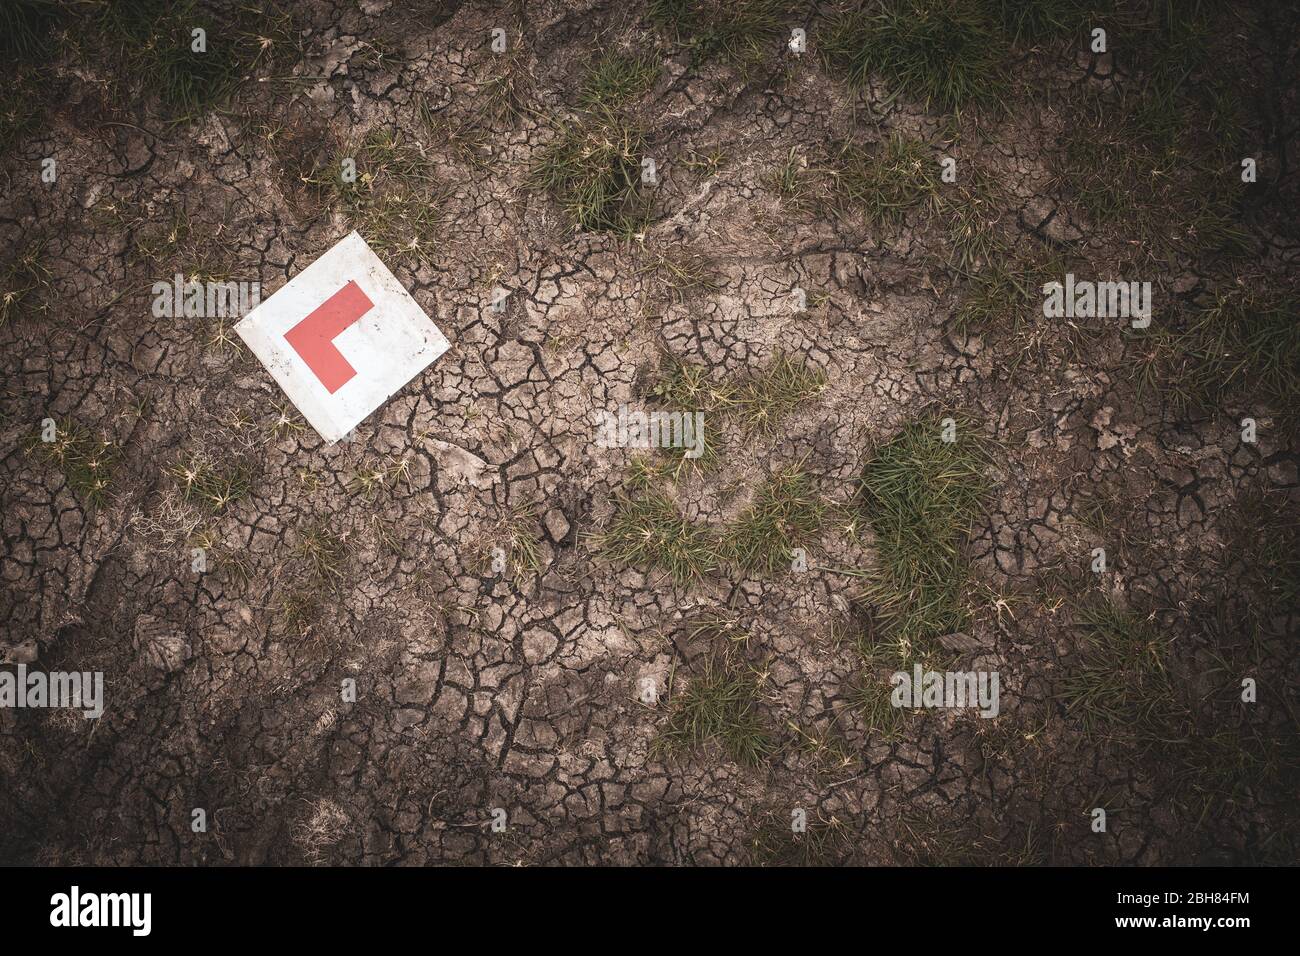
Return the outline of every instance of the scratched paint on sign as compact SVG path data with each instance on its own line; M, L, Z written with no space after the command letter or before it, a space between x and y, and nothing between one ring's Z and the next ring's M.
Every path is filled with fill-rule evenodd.
M312 426L329 443L337 442L442 354L450 343L361 237L354 231L256 307L236 327L237 332Z

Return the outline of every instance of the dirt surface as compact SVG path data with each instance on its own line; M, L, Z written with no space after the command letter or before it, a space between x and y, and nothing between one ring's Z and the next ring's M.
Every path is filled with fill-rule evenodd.
M1148 341L1120 319L1045 319L1036 287L1014 323L974 332L953 322L986 264L955 269L945 216L922 207L876 222L782 195L782 168L815 172L844 141L874 146L898 132L991 188L980 216L1015 254L1057 254L1079 276L1153 281L1155 336L1176 307L1235 283L1295 292L1295 178L1280 178L1288 142L1248 146L1272 192L1235 209L1254 250L1222 280L1198 255L1165 252L1130 233L1124 217L1100 225L1061 179L1077 96L1124 85L1124 68L1073 38L1023 46L1004 109L948 111L876 80L853 87L818 55L820 9L793 7L788 24L808 28L809 52L790 53L783 31L753 63L698 55L637 3L512 4L315 1L292 5L288 37L220 107L172 124L147 93L120 103L98 67L65 50L41 73L41 117L0 159L0 244L6 264L39 247L43 281L0 327L0 626L7 666L104 672L105 715L0 708L0 861L37 863L670 864L942 862L1108 864L1296 862L1296 593L1275 586L1293 568L1299 458L1285 409L1250 393L1179 405L1134 373ZM881 629L865 582L880 558L857 482L877 451L912 421L952 414L987 443L989 492L960 551L970 564L962 628L939 636L954 668L1000 673L1000 715L938 710L910 713L892 736L863 719L859 638ZM150 287L179 273L260 282L266 296L357 227L451 341L451 349L338 445L325 446L222 319L154 317ZM680 583L657 567L609 560L601 545L637 451L597 447L593 412L658 405L654 390L669 356L735 381L794 355L825 382L765 431L717 417L714 466L684 469L664 486L689 521L720 530L748 508L767 476L799 464L830 516L807 541L808 571L743 571L728 563ZM556 198L531 183L539 157L578 113L586 73L606 50L650 54L654 78L627 106L659 171L648 224L633 235L574 229ZM1191 710L1177 743L1094 733L1060 696L1087 651L1084 609L1100 601L1141 621L1169 645L1162 669ZM675 703L710 652L692 624L704 614L747 636L735 657L758 678L758 717L772 746L757 762L737 762L718 742L667 751L658 745ZM391 220L329 191L316 174L377 131L395 132L426 170ZM47 417L88 449L89 468L44 453L37 435ZM709 281L683 288L665 262L705 262ZM229 479L228 493L193 492L203 468ZM1271 67L1242 51L1242 82ZM57 181L40 181L46 156L58 157ZM1258 701L1241 702L1243 677L1257 682ZM1257 441L1242 441L1242 417L1258 422Z

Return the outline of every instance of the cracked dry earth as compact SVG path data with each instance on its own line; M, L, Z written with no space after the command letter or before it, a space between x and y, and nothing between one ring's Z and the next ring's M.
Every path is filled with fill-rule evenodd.
M623 4L426 5L418 18L396 3L335 1L296 6L304 59L282 69L300 82L244 84L231 106L180 125L101 121L94 76L67 77L67 96L5 160L0 245L12 251L36 235L48 241L49 305L0 327L4 371L0 614L7 660L45 669L104 671L106 712L96 721L66 711L0 710L0 859L35 863L708 864L758 862L801 807L832 862L1155 863L1285 861L1295 848L1295 607L1269 607L1254 643L1237 640L1242 605L1259 599L1247 505L1263 500L1273 521L1293 520L1298 456L1266 407L1177 415L1133 383L1120 322L1081 319L1068 335L1039 316L1013 334L960 335L949 321L964 292L932 219L911 214L896 229L865 225L781 202L772 176L794 149L899 130L986 173L1004 189L991 216L1015 247L1057 247L1102 271L1132 251L1092 223L1055 184L1051 159L1069 115L1026 108L999 120L954 119L875 85L854 92L815 59L773 52L756 71L694 60ZM910 714L894 739L869 730L852 701L862 665L844 631L872 626L859 579L836 570L874 566L870 523L828 522L811 544L808 572L746 575L727 567L680 586L655 569L614 565L596 547L635 452L596 447L592 412L626 403L649 408L664 353L728 377L763 367L780 351L824 372L828 384L763 436L720 425L718 468L685 473L673 496L691 521L720 526L744 509L764 476L800 460L826 502L852 509L871 452L929 409L957 412L991 442L990 495L966 545L974 583L969 626L949 640L958 668L1000 672L1000 716L943 710ZM298 170L376 128L402 129L436 164L439 221L430 244L380 253L453 345L342 443L327 447L300 419L263 368L214 319L154 319L150 285L207 268L275 290L357 225L343 207L304 191ZM1189 810L1158 754L1137 755L1089 736L1056 695L1080 648L1077 610L1092 592L1139 611L1172 640L1171 675L1208 696L1254 675L1261 701L1236 720L1283 750L1283 769ZM652 223L634 241L572 229L552 199L527 187L529 167L573 108L585 68L601 49L655 49L656 81L635 107L660 170ZM700 657L687 624L705 612L723 612L751 635L745 653L762 666L761 717L779 747L757 766L741 766L715 745L665 755L655 745L673 696ZM112 443L110 482L95 504L26 441L47 415ZM493 26L510 29L516 100L475 155L448 147L446 132L473 122L501 61L488 47ZM248 474L248 493L215 510L182 496L176 462L197 460ZM521 519L538 535L538 571L493 572L489 556ZM716 282L682 294L653 265L684 251L708 258ZM1035 62L1033 82L1064 89L1104 81L1072 55ZM1156 294L1190 294L1199 277L1160 275ZM1268 260L1286 274L1295 241L1271 236ZM42 187L32 170L50 153L61 156L58 182ZM1237 419L1249 412L1263 424L1257 444L1241 443ZM1107 546L1110 569L1098 579L1087 567L1094 547ZM636 695L647 676L666 690L653 706ZM197 541L213 556L206 574L190 568ZM1098 500L1109 505L1106 527L1085 519ZM1107 832L1091 831L1091 809L1108 808ZM690 161L717 149L728 158L714 169ZM791 310L793 288L808 290L807 311ZM490 308L496 286L510 291L504 312Z

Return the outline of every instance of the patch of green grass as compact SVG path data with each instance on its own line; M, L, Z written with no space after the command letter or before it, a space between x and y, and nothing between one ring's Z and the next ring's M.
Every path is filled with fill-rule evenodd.
M709 608L684 621L681 630L683 643L689 647L703 646L732 656L748 646L750 634L737 616L715 608Z
M346 556L346 549L341 538L326 527L323 522L318 522L301 529L296 549L297 556L305 562L310 573L318 584L331 584L342 578L342 566Z
M671 462L667 469L667 474L674 481L679 479L687 467L708 472L716 468L722 460L718 446L710 436L710 430L706 420L704 427L694 434L694 448L675 446L661 449L661 453ZM699 451L694 457L687 456L687 451Z
M808 809L803 831L797 833L792 826L792 815L777 813L768 816L755 830L749 840L750 861L756 866L789 866L802 867L840 865L851 855L856 844L855 835L849 826L834 817L827 820L814 818L814 810Z
M13 259L0 269L0 328L18 316L45 312L48 307L44 294L49 289L51 273L45 263L46 241L39 240L30 243L20 249Z
M988 493L985 453L970 424L957 421L956 442L944 442L942 421L929 416L907 424L898 436L878 448L862 474L860 498L864 516L874 531L880 574L869 581L865 594L882 623L905 648L925 639L960 630L969 616L964 600L968 568L961 549Z
M658 749L670 754L700 748L715 742L730 759L744 766L757 766L775 751L776 747L759 709L762 675L725 648L708 654L681 689L676 688L677 675L670 684L667 718L660 730L655 742Z
M464 109L435 114L430 108L426 96L420 95L415 98L414 111L417 125L435 134L462 160L479 169L488 168L502 143L502 131L513 127L526 108L529 77L524 43L516 43L508 46L506 53L489 55L479 63L486 64L485 75L476 84L468 104ZM521 36L524 28L521 23L510 35Z
M726 384L716 382L706 367L685 362L667 354L662 359L660 376L652 391L654 396L673 408L696 409L708 412L713 411L725 405L730 397L730 389Z
M862 716L869 730L879 732L887 739L894 737L900 724L907 718L907 709L892 706L890 676L899 671L911 671L914 664L920 664L924 670L947 670L953 666L953 655L936 642L912 637L906 632L890 626L877 609L868 607L857 627L850 625L843 632L860 658L862 667L851 695L855 708ZM870 593L863 598L870 600Z
M1085 640L1078 659L1062 683L1059 696L1064 702L1069 716L1080 718L1089 733L1116 729L1131 729L1163 719L1167 714L1171 690L1165 667L1169 642L1149 621L1108 601L1085 608L1080 615L1080 626Z
M10 63L34 62L48 57L52 50L52 34L61 23L67 11L66 6L51 0L9 0L0 6L0 57Z
M685 159L683 165L694 172L698 173L705 179L711 178L723 169L728 163L729 157L720 145L715 145L706 151L692 150Z
M1034 314L1041 315L1042 285L1054 278L1058 281L1065 273L1057 258L1049 255L1019 256L1008 250L1003 254L990 258L984 268L972 274L959 306L953 317L953 327L964 334L986 334L1003 325L1018 331Z
M1296 413L1300 396L1300 311L1293 296L1277 292L1262 292L1242 286L1215 290L1195 305L1171 309L1167 321L1127 340L1134 359L1130 368L1141 393L1151 390L1160 394L1177 411L1217 408L1228 402L1259 404L1258 413L1275 412L1285 430L1293 431L1299 422Z
M432 160L423 144L409 138L399 131L379 127L372 129L355 147L344 147L325 165L317 167L305 182L323 196L333 196L353 225L376 251L386 256L408 256L417 262L427 262L444 219L440 210L446 192L434 174ZM356 178L350 182L342 178L346 159L352 159Z
M787 720L786 726L797 738L794 750L812 760L814 772L840 772L858 762L858 755L833 720L819 729L815 724L809 729L791 720Z
M952 251L952 263L959 271L979 274L991 266L995 259L1012 255L999 225L1009 202L1004 193L977 167L967 163L957 183L946 186L937 199L937 205L944 219L948 241Z
M641 163L648 150L643 130L624 113L624 108L653 83L657 70L649 56L610 53L594 66L584 81L579 97L580 114L562 123L555 139L543 149L528 178L529 188L545 194L560 205L575 231L612 231L627 240L643 234L650 220L653 203L649 190L643 189Z
M601 107L564 123L556 139L544 148L530 175L530 187L546 194L559 204L576 231L611 231L627 239L643 233L650 219L652 200L641 184L641 162L647 151L644 135L628 118Z
M290 591L281 602L281 612L287 628L301 636L307 634L322 615L324 607L318 590L302 587Z
M667 252L656 250L649 253L649 263L637 273L651 276L678 302L716 291L720 285L715 262L709 256L687 249L678 249Z
M674 462L667 472L674 480L688 464L701 469L711 469L720 462L719 448L710 434L717 429L719 417L729 395L729 389L726 383L717 383L703 366L683 362L670 355L665 355L662 361L660 376L650 393L667 410L684 414L702 413L704 426L695 436L701 451L694 459L686 457L687 447L663 448L663 453Z
M731 393L730 404L746 432L757 434L770 434L779 422L805 402L820 394L826 386L827 380L823 372L791 357L783 352L777 352L769 364L764 368L740 377Z
M1057 168L1063 182L1080 206L1093 220L1105 223L1130 215L1135 207L1168 192L1179 176L1185 176L1189 170L1177 145L1176 115L1153 107L1138 94L1130 94L1112 103L1087 91L1069 101L1071 120L1067 125Z
M283 62L297 50L298 34L292 17L276 0L212 6L187 0L8 0L0 6L0 55L7 61L32 64L36 72L19 70L23 103L13 88L0 95L0 151L30 127L40 109L40 98L49 94L50 71L44 66L60 56L70 56L77 71L94 71L111 108L125 110L144 103L158 103L165 119L179 124L229 103L240 86L257 70L273 62ZM195 29L203 30L204 51L195 50ZM55 37L63 39L63 49L54 50Z
M847 219L858 218L872 225L899 226L911 212L936 214L943 225L951 251L952 265L961 273L979 274L995 257L1010 255L1003 219L1011 200L993 177L971 161L960 164L956 183L942 183L942 158L929 144L894 131L876 144L839 143L825 159L808 164L793 147L786 161L768 181L782 201L799 209L815 209Z
M898 822L899 836L894 840L893 849L900 863L913 866L1018 866L1041 865L1047 862L1051 847L1044 839L1047 829L1031 818L1021 831L1001 836L991 831L990 825L978 821L971 807L958 805L941 811L930 809L909 809Z
M348 482L347 487L349 491L362 497L369 501L373 500L380 491L388 482L389 474L387 468L371 465L358 470Z
M1113 25L1130 36L1133 41L1120 47L1122 61L1129 72L1138 74L1145 85L1161 95L1174 95L1182 92L1181 88L1199 79L1205 70L1214 68L1212 49L1216 27L1212 8L1225 6L1214 0L1188 0L1177 3L1168 2L1151 4L1145 9L1125 10L1110 18Z
M1276 294L1260 294L1239 287L1215 292L1206 303L1182 316L1163 338L1157 339L1143 361L1152 366L1150 374L1177 406L1197 405L1216 406L1227 400L1256 400L1275 411L1291 424L1300 401L1300 311L1294 298Z
M643 486L635 496L620 491L615 500L615 515L599 539L598 549L604 557L623 565L639 564L666 572L680 585L717 569L720 563L720 549L717 537L710 529L696 525L681 515L673 501L660 489Z
M56 423L53 441L43 441L43 426L37 428L26 442L27 451L39 460L56 466L65 478L69 489L88 507L99 507L105 503L114 467L120 455L120 449L108 439L96 437L86 428L73 420L65 418Z
M1245 727L1227 727L1177 740L1161 740L1162 752L1172 770L1171 802L1198 827L1213 816L1255 807L1257 793L1276 791L1300 772L1300 757L1294 735L1281 739L1264 735Z
M986 0L985 5L996 17L1004 32L1014 43L1027 42L1074 35L1086 28L1097 24L1097 17L1111 8L1111 0Z
M861 717L867 734L877 734L887 741L897 737L904 719L903 710L894 706L891 697L894 688L890 682L888 673L881 673L869 666L860 673L850 698L853 707Z
M939 186L939 164L924 144L895 132L877 146L870 149L851 144L843 145L828 167L832 204L841 211L862 213L871 222L898 223L907 211L933 198Z
M504 54L493 54L487 58L488 68L475 93L474 111L480 122L488 124L496 130L511 123L521 115L526 108L530 79L527 50L523 43L512 43ZM529 28L522 22L517 22L511 36L522 37Z
M1177 228L1170 234L1171 241L1181 249L1191 254L1205 256L1217 256L1229 261L1245 257L1257 248L1257 241L1242 223L1239 212L1240 194L1236 185L1225 187L1220 183L1204 182L1203 187L1198 189L1199 203L1192 197L1176 224Z
M16 143L37 126L43 107L43 101L39 89L41 81L38 74L28 71L20 71L13 74L6 83L0 85L0 156L6 154Z
M188 250L192 232L187 210L182 206L177 206L167 219L151 220L144 208L130 210L115 205L109 214L124 226L131 224L140 226L133 236L130 258L132 264L142 262L155 266L174 262L181 256L182 250Z
M615 517L600 539L600 548L610 559L625 565L642 563L669 572L680 584L730 563L745 573L761 569L772 571L790 561L790 548L819 529L825 508L813 492L808 478L798 468L780 472L760 491L753 505L721 535L684 519L663 489L691 460L699 467L710 467L720 461L719 449L705 435L703 455L695 459L685 459L684 449L667 449L671 463L659 464L645 457L635 459L624 491L615 496ZM769 431L802 401L820 392L825 387L825 376L780 353L767 368L734 381L717 382L705 368L665 356L662 375L650 393L683 414L699 411L716 421L726 415L737 414L747 431Z
M906 812L898 823L898 834L893 843L894 852L905 865L929 867L940 866L973 866L982 862L979 845L970 822L953 813L941 814L929 809Z
M957 110L969 105L988 104L998 99L1006 81L1005 72L1008 62L1000 24L982 0L881 0L844 9L830 18L821 47L829 66L857 85L865 85L874 74L885 78L896 90L944 110Z
M637 99L653 85L658 74L658 70L653 55L609 52L593 67L584 80L579 96L579 106L587 110L618 110Z
M274 1L223 8L217 17L192 0L133 0L129 3L106 4L96 15L86 56L95 59L110 56L126 93L143 98L158 97L167 117L175 122L189 121L229 101L242 82L261 65L291 55L298 40L291 15ZM204 31L204 52L194 50L196 28Z
M783 353L777 353L765 368L720 381L702 366L683 362L670 355L664 355L660 376L650 393L670 410L686 412L700 411L705 414L704 451L697 459L684 459L684 449L666 449L667 453L679 462L672 473L677 475L688 460L701 467L712 467L720 461L720 449L710 436L719 434L721 421L733 416L748 434L770 434L777 424L804 401L816 396L825 388L825 374Z
M953 318L954 327L965 334L984 334L997 324L1008 319L1015 320L1031 307L1037 293L1032 277L1018 268L1016 263L1001 259L990 263L990 268L974 275Z
M235 502L247 497L251 493L252 473L243 465L235 465L229 468L219 468L208 460L197 456L191 456L169 469L168 473L176 482L182 497L188 502L201 505L215 512L221 512Z
M536 505L526 504L508 508L490 536L505 551L508 572L515 580L535 574L540 570L542 561L541 544L541 531L538 523Z
M641 564L666 571L680 584L727 565L747 574L758 572L772 573L791 566L794 548L806 544L821 530L827 507L818 496L809 477L797 465L777 473L759 489L752 504L722 530L715 530L683 518L664 488L680 472L680 465L654 463L651 459L635 459L624 491L615 496L615 516L599 540L599 550L609 559L624 565Z
M368 71L379 72L390 72L397 68L401 60L400 51L394 48L389 42L379 38L360 41L361 46L348 62L350 73L359 76Z
M798 147L792 146L781 162L770 175L769 180L772 189L783 202L796 206L804 205L808 199L812 184L812 178L809 172L807 159L800 154Z
M1258 593L1259 607L1252 610L1260 617L1300 617L1300 511L1288 498L1285 488L1243 494L1233 515L1232 524L1234 529L1228 554L1239 557L1245 569L1245 582Z
M791 567L793 548L807 544L820 530L826 508L808 475L795 465L773 475L757 492L754 502L728 527L723 543L724 550L730 562L746 573L761 572L770 574Z
M222 540L213 524L197 529L188 540L189 547L200 549L204 552L208 571L219 573L226 581L239 588L244 588L251 579L254 571L254 562L246 550L232 550L223 545Z
M751 67L761 60L768 49L774 50L779 39L785 36L793 24L789 22L792 4L785 0L659 0L651 0L647 9L648 20L671 35L674 41L688 47L697 61L719 60L737 67Z
M1235 101L1235 92L1207 73L1202 39L1190 44L1200 52L1187 53L1188 43L1140 27L1131 47L1143 50L1141 79L1117 96L1102 96L1086 90L1071 94L1061 105L1070 117L1055 164L1058 184L1096 224L1139 236L1159 254L1176 252L1196 258L1217 257L1233 260L1253 250L1253 240L1241 222L1240 212L1248 187L1229 172L1240 160L1240 148L1232 150L1233 141L1241 136L1237 117L1225 114Z
M635 491L645 491L670 482L673 477L673 467L663 461L643 456L636 456L629 465L625 483L627 489Z

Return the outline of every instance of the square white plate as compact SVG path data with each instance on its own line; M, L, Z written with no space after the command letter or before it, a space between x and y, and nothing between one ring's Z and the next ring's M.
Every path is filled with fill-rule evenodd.
M355 230L246 315L234 328L311 425L330 445L342 438L449 348L448 340Z

